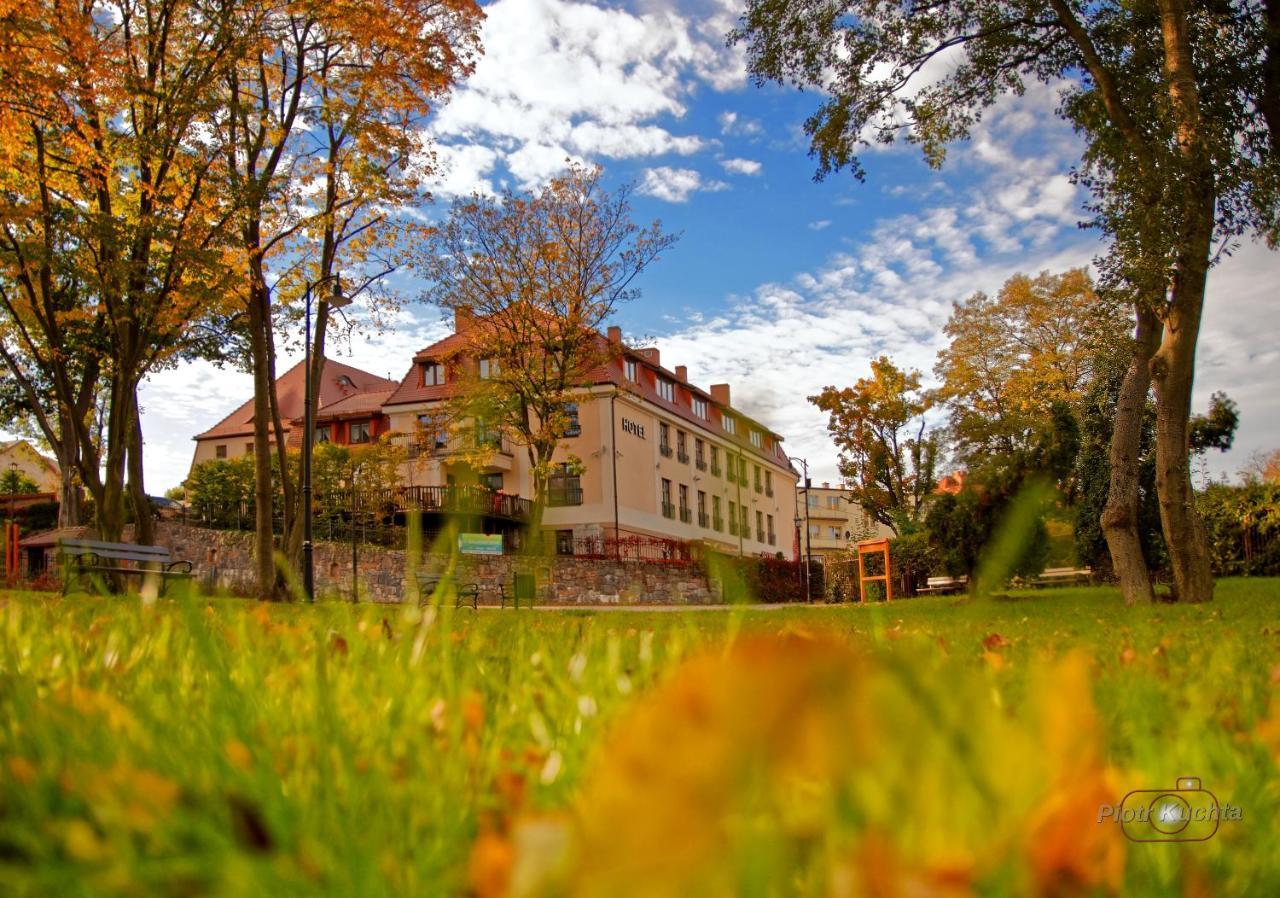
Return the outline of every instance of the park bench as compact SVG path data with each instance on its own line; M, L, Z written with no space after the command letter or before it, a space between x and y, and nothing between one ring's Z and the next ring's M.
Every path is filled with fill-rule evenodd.
M1093 581L1093 573L1091 568L1047 568L1038 576L1031 581L1031 585L1038 586L1067 585L1090 585Z
M928 578L926 587L917 589L917 594L935 594L942 595L961 592L968 587L968 576L957 577L941 576Z
M535 576L530 573L518 573L513 574L513 580L510 595L515 609L519 609L521 598L526 601L527 607L532 608L536 597L536 583ZM501 598L500 607L504 609L509 597L507 584L500 581L499 586Z
M175 560L168 549L162 546L151 546L83 539L64 538L58 541L57 548L63 573L63 594L70 592L73 583L89 576L101 586L109 582L108 578L119 576L155 577L159 579L161 593L167 583L174 580L189 580L192 575L192 562L183 560Z
M455 575L447 573L432 573L420 571L418 577L420 604L427 604L431 602L438 589L443 585L453 589L455 601L454 607L459 609L468 596L473 610L478 610L478 598L480 590L479 584L474 582L458 582Z

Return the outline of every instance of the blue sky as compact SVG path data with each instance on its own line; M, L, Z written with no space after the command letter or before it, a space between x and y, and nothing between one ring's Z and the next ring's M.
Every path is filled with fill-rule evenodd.
M993 291L1011 274L1086 265L1101 248L1096 235L1079 229L1081 195L1066 178L1081 149L1072 132L1053 117L1056 87L1037 85L991 109L968 142L953 147L941 173L929 169L911 144L867 151L865 184L841 173L816 184L801 123L819 102L816 94L750 84L740 51L725 47L724 37L738 14L734 0L611 5L544 0L499 0L486 6L485 56L476 73L433 118L424 137L436 150L441 171L432 187L439 213L452 197L501 185L532 188L557 172L567 157L602 163L612 183L636 182L636 219L659 219L683 239L641 279L642 297L616 316L630 338L653 338L667 367L686 364L693 382L730 382L735 404L782 432L791 451L809 458L817 480L835 480L835 451L825 436L824 420L804 399L825 385L852 383L881 352L930 374L951 303L979 289ZM1225 389L1240 403L1243 419L1235 451L1208 460L1211 473L1235 473L1253 452L1280 447L1280 355L1273 289L1278 259L1250 244L1212 273L1196 398L1202 408L1212 390ZM210 426L250 395L250 378L242 373L196 364L155 375L143 391L148 490L156 493L181 481L191 461L192 435ZM381 334L367 328L333 355L398 379L415 351L444 332L439 311L408 302ZM411 276L397 282L408 298L415 292Z

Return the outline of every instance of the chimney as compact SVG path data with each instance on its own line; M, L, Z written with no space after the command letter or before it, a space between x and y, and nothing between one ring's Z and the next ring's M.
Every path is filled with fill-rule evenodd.
M622 329L618 326L610 326L607 330L607 337L609 342L615 345L622 345Z
M687 383L688 379L688 372L686 366L675 366L675 373L678 380L682 383Z
M730 406L730 384L712 384L709 389L712 399L717 403L723 406Z
M822 488L826 489L830 489L830 483L828 482L822 482Z
M660 366L660 355L659 350L655 347L645 347L636 351L648 362L656 366Z
M455 319L454 328L455 334L461 334L467 331L473 326L475 319L474 313L470 308L463 306L455 307Z

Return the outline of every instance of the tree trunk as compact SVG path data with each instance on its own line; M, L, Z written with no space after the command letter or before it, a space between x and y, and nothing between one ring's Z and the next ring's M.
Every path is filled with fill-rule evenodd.
M1183 0L1160 0L1166 81L1177 128L1178 153L1181 162L1183 211L1175 258L1173 282L1162 344L1151 364L1157 401L1156 478L1162 524L1170 557L1176 595L1180 601L1201 602L1212 599L1213 585L1206 534L1194 504L1194 491L1190 480L1189 427L1196 346L1201 321L1215 221L1216 201L1215 175L1202 131L1198 101L1198 82L1188 34L1188 17Z
M145 489L143 469L143 440L137 401L136 386L130 390L132 397L132 421L126 432L128 444L128 489L134 513L134 542L140 545L154 545L156 536L153 510Z
M124 432L121 421L127 421L129 416L127 391L119 380L113 378L110 390L110 407L107 413L105 475L101 494L95 496L95 517L99 539L110 542L120 542L123 536L124 522L124 487L127 444L121 436Z
M1160 343L1161 323L1155 311L1142 302L1136 307L1137 325L1132 358L1117 398L1110 454L1110 478L1107 501L1101 516L1101 524L1125 602L1130 605L1154 600L1152 585L1138 530L1139 471L1142 424L1151 381L1150 362Z
M59 414L59 439L51 442L54 447L59 471L59 505L58 528L67 528L80 526L82 519L81 493L77 480L77 442L73 432L73 426L60 403Z
M272 461L270 431L270 399L271 379L267 345L270 308L260 258L254 250L250 267L249 302L250 351L254 382L254 454L255 558L259 600L272 600L275 596L276 577L274 554ZM249 242L249 247L256 247L256 233Z

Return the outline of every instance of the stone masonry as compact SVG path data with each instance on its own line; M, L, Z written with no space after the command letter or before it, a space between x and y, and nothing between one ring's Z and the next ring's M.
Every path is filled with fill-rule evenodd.
M457 556L457 581L479 584L481 604L499 604L499 584L506 584L509 594L516 571L534 573L539 604L579 605L648 604L699 605L721 602L721 591L699 567L647 562L622 562L568 557ZM156 542L169 548L175 558L192 561L195 580L204 588L249 595L254 588L252 533L202 529L174 523L159 523ZM406 552L361 544L359 548L358 586L361 600L392 603L405 600ZM317 594L347 597L351 595L352 563L350 543L317 542L313 548ZM444 571L452 560L446 555L425 553L418 568L428 575Z

